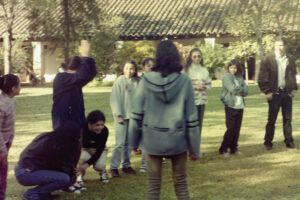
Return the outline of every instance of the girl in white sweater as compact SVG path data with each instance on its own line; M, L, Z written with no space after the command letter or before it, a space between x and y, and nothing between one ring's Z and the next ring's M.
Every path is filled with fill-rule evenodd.
M208 103L207 90L210 90L212 86L211 81L208 70L204 67L204 65L202 53L199 48L195 48L191 50L187 59L186 65L184 67L184 73L188 75L191 79L193 84L194 89L194 93L195 105L197 106L199 123L200 131L200 136L201 136L202 124L204 115L205 105L206 104ZM201 141L201 137L200 138Z

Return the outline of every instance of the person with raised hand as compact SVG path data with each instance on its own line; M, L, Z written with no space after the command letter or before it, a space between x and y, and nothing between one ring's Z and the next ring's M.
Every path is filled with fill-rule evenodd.
M82 87L83 87L92 80L96 76L97 72L95 63L94 59L90 57L90 43L86 40L82 40L78 49L80 56L74 56L71 61L68 65L62 63L63 72L57 74L54 80L53 87L53 96L52 117L52 121L53 129L57 128L66 121L72 121L78 124L83 127L85 123L85 115L84 100L82 91Z

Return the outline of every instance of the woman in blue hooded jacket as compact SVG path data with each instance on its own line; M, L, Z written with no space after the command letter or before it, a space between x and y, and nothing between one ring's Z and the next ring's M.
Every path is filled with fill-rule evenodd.
M187 154L189 152L191 160L196 160L199 156L199 145L200 139L199 128L199 124L196 107L194 103L194 90L190 78L186 75L180 73L182 69L180 62L180 56L176 47L171 40L160 42L157 49L154 70L144 75L139 84L136 91L133 105L132 105L129 131L130 135L129 141L133 149L137 149L141 139L147 155L146 159L147 165L147 199L159 199L161 184L163 156L172 160L173 179L176 195L178 199L190 199L189 195L186 170ZM142 132L138 130L142 126Z

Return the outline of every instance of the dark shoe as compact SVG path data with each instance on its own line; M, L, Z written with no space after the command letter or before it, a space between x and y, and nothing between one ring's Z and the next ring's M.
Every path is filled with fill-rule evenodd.
M289 142L291 143L287 143L286 146L287 148L291 148L292 149L296 148L293 142Z
M266 150L271 150L272 149L272 145L265 145Z
M129 168L122 168L122 170L124 173L131 174L136 174L135 170L131 167L127 167Z
M119 178L120 176L119 171L118 173L118 169L111 169L110 172L112 178Z

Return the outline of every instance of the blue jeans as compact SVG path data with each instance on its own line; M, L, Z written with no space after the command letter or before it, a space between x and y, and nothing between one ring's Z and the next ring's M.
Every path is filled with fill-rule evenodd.
M121 164L121 158L123 154L123 161L122 165L124 169L125 168L131 167L130 158L130 154L131 152L128 147L128 128L129 120L124 120L124 124L120 124L115 120L114 119L115 137L115 143L113 153L112 155L110 169L118 169L118 168Z
M147 168L146 165L146 155L144 149L142 149L142 153L141 164L140 169L146 169Z
M15 166L15 175L17 180L21 185L28 186L36 186L37 184L37 187L28 190L24 193L24 197L31 200L37 200L47 195L56 190L62 189L63 188L67 186L70 182L70 177L68 174L61 172L49 170L42 170L30 171L27 169L23 168L19 166Z

